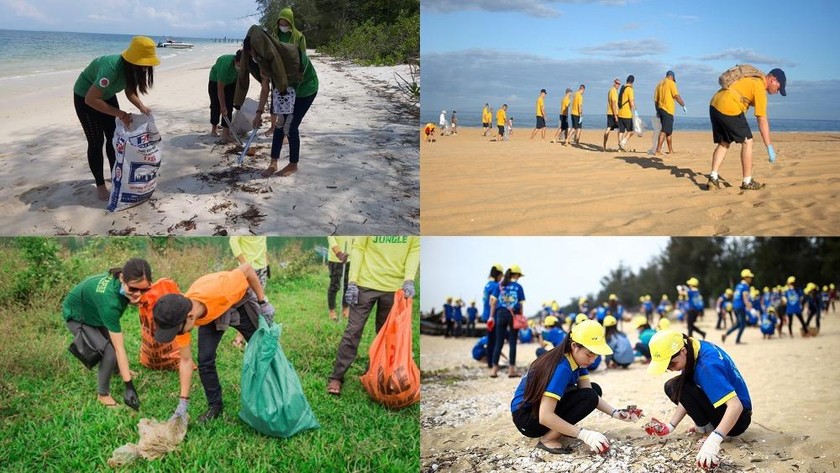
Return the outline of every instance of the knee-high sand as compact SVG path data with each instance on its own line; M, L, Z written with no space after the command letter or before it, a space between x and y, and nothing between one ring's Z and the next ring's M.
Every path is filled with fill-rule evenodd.
M106 213L105 203L98 200L86 156L86 141L73 107L72 88L80 70L0 81L3 98L0 159L0 226L4 235L109 234L197 235L228 234L310 235L317 234L415 234L419 232L419 171L416 104L407 103L397 91L395 71L408 78L405 68L360 67L315 54L312 59L320 80L319 93L301 125L300 171L290 177L261 178L260 173L269 163L270 138L261 135L255 140L256 156L247 158L244 166L236 167L233 145L218 145L218 138L209 136L208 74L218 55L236 52L236 44L198 45L176 64L165 60L155 71L155 86L141 99L152 110L163 139L159 183L151 201L121 212ZM123 110L138 112L121 93L117 95ZM252 80L249 98L258 99L259 86ZM279 168L288 162L288 145L284 145Z
M583 129L580 147L548 143L555 130L547 129L546 140L529 140L531 129L516 129L510 141L500 142L483 136L480 128L459 128L459 135L438 137L436 142L420 142L422 234L432 235L651 235L696 236L723 235L778 236L837 235L840 231L840 205L835 205L840 194L840 133L772 132L778 162L771 165L760 137L755 130L753 178L767 185L762 191L739 191L741 179L740 146L733 143L719 172L732 186L714 191L705 190L714 146L710 132L673 132L674 155L654 156L646 154L651 145L650 130L642 138L632 137L626 147L632 152L619 152L615 132L610 135L607 152L601 152L603 130Z
M590 379L601 386L606 400L618 408L635 403L646 415L639 423L621 423L596 410L577 425L604 433L612 444L611 453L601 456L593 454L578 440L569 439L565 443L574 449L570 455L554 455L535 448L537 440L523 437L512 423L509 406L519 379L508 379L503 369L499 378L491 379L485 363L472 360L471 349L476 339L449 339L423 335L421 339L422 398L421 411L421 471L636 472L700 472L694 464L700 436L686 433L693 424L688 416L681 422L675 433L661 439L647 436L641 426L654 417L667 423L674 408L663 392L663 384L670 376L651 377L646 372L647 365L637 362L626 369L604 370L603 363ZM733 358L747 384L753 404L752 424L743 435L722 442L723 465L716 471L735 472L745 471L766 472L796 471L821 472L836 471L840 464L840 440L836 433L840 421L840 378L834 365L840 352L840 311L826 315L822 318L822 330L817 337L802 339L795 321L793 339L788 337L763 340L758 328L747 328L742 339L747 344L735 345L734 334L721 344L721 331L715 330L716 316L709 310L697 325L707 332L708 340L721 346ZM535 357L536 343L517 345L517 364L521 372ZM674 321L671 328L685 331L685 325ZM627 331L633 344L638 339L635 331Z

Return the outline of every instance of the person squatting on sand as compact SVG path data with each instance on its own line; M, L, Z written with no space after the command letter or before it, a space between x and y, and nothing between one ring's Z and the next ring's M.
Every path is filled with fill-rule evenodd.
M618 123L618 90L621 84L620 79L614 78L613 85L608 91L606 116L607 120L603 141L603 151L607 152L607 143L610 131L617 130L619 126ZM618 138L620 142L620 133L617 133Z
M74 84L74 107L88 142L87 157L89 166L94 178L99 200L106 201L110 194L106 186L102 167L103 163L102 147L104 143L109 165L109 170L113 170L116 159L113 138L116 127L114 117L119 118L127 128L132 123L131 114L120 109L116 94L124 90L127 99L143 114L150 115L151 111L139 98L138 93L145 94L153 85L153 67L161 64L156 54L156 45L152 39L144 36L135 36L127 49L118 55L101 56L93 60L81 73Z
M695 339L671 330L664 330L654 335L650 342L652 360L648 368L648 374L659 376L667 370L681 372L681 374L667 381L664 386L665 393L676 406L669 423L665 424L653 419L653 428L647 431L650 435L665 436L673 432L686 414L694 421L694 432L708 434L696 456L697 465L702 468L715 468L719 463L720 443L728 436L739 436L751 425L752 405L748 390L743 378L729 355L712 343Z
M220 116L227 117L228 121L232 120L233 103L237 77L241 58L241 50L237 50L235 55L221 55L212 67L209 74L208 91L210 102L211 136L218 136L217 129L220 123ZM223 130L222 138L226 142L231 140L231 136L227 121L221 120L221 126Z
M514 394L511 404L513 422L522 434L531 438L540 438L536 447L554 454L571 453L571 448L563 446L560 441L563 436L579 438L594 452L601 453L608 451L610 444L606 437L598 432L580 428L575 425L596 409L614 418L629 422L638 421L639 413L614 408L602 398L602 391L599 385L591 383L586 366L591 365L597 356L613 354L605 340L603 327L595 321L588 320L575 325L570 334L561 344L535 360L521 380Z
M745 115L750 106L754 107L754 112L762 139L767 148L770 163L775 163L776 154L771 141L769 122L767 116L767 94L779 93L785 97L786 75L781 69L775 68L762 77L745 76L735 81L728 87L720 89L711 99L709 110L713 133L713 140L717 145L713 153L711 169L706 190L721 189L719 171L731 143L741 143L741 162L743 178L740 190L760 190L766 185L752 180L753 158L753 137Z
M662 155L661 151L663 143L667 140L669 154L673 154L672 138L675 110L674 101L681 105L685 114L687 114L687 110L684 102L677 89L675 77L675 73L670 70L666 72L666 76L656 87L654 93L654 104L656 115L660 119L661 127L655 152L658 157Z
M84 331L89 340L93 341L95 346L104 346L98 369L98 401L107 407L115 407L118 403L110 396L110 379L116 367L125 384L124 402L135 411L139 409L140 401L133 384L120 321L128 305L138 305L144 293L151 289L152 274L149 262L138 258L131 258L120 268L113 268L106 272L89 277L74 287L65 298L62 304L63 317L69 330L75 335L80 331Z

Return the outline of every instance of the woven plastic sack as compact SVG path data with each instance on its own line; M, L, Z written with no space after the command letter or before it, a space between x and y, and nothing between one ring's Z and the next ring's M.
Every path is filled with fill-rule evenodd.
M305 430L321 428L303 392L300 381L293 367L286 357L279 343L281 329L280 325L273 323L269 324L261 315L259 319L259 326L247 345L244 360L241 383L241 407L239 415L244 422L259 432L270 436L287 438Z
M368 371L359 379L372 399L392 409L400 409L418 402L420 398L420 380L419 369L413 358L412 325L412 299L405 298L402 290L398 290L394 297L394 304L385 323L375 338L369 350L370 365Z
M116 152L116 160L112 173L112 187L107 209L111 211L122 210L138 205L150 199L157 185L157 179L161 161L161 136L151 116L132 114L132 121L131 128L126 129L121 119L116 119L116 128L113 140L113 144Z
M158 370L178 370L180 361L179 348L175 342L163 343L156 342L153 335L155 331L155 324L153 316L153 308L159 298L166 294L180 292L177 283L170 279L162 278L155 282L149 291L145 293L138 305L141 327L140 363L147 368Z

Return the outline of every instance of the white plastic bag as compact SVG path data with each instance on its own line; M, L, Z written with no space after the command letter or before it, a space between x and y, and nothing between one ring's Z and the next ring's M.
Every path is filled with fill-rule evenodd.
M642 137L644 129L644 125L641 119L638 114L637 112L633 117L633 126L635 134L639 137Z
M648 150L648 154L653 155L655 154L658 143L658 137L660 133L661 129L661 122L657 114L654 114L652 121L653 128L652 137L652 147Z
M230 131L240 137L247 135L253 128L252 124L257 111L257 102L250 98L246 98L239 110L234 110Z
M149 200L157 185L157 179L161 161L161 136L151 116L132 114L132 123L130 129L126 129L122 121L117 118L113 143L116 153L116 161L112 173L112 187L107 209L109 211L124 210Z

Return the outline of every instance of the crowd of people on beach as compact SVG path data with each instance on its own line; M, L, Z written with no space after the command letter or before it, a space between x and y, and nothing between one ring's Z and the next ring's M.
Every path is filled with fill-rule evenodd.
M778 93L785 97L786 76L783 70L776 68L765 74L752 66L744 64L725 70L719 78L720 88L710 100L709 111L715 147L706 189L713 190L728 185L728 181L720 177L719 171L731 143L741 143L742 184L740 190L760 190L765 185L752 179L753 136L744 113L752 106L771 164L777 160L776 152L771 140L766 96ZM610 133L616 130L618 151L628 152L627 143L633 135L642 136L643 125L637 110L638 104L634 85L636 78L631 73L622 84L620 78L614 78L606 96L606 123L600 148L594 144L585 148L607 152ZM660 157L664 156L662 147L667 144L669 156L675 154L672 138L674 128L675 104L680 104L684 113L688 113L684 100L677 89L675 72L669 69L655 87L652 95L655 114L653 119L654 141L648 153ZM583 147L580 143L584 117L584 95L587 86L581 83L575 92L567 87L561 99L558 126L549 142ZM513 127L513 118L507 116L507 103L500 106L496 112L486 103L481 111L482 137L490 136L491 141L501 142L510 140ZM531 141L539 134L541 140L546 140L547 116L545 101L548 92L544 87L536 99L535 112L536 124L530 135ZM426 141L434 141L436 135L443 136L453 134L457 122L446 122L444 109L439 124L429 123L422 129Z
M271 128L265 133L272 136L270 165L261 173L264 178L272 175L289 176L297 171L300 155L300 125L316 96L319 86L317 74L307 54L305 36L296 28L292 8L281 9L273 32L254 24L248 31L242 42L242 48L231 54L221 55L212 66L209 74L208 91L210 102L210 135L217 136L220 127L224 142L233 138L229 130L233 110L242 106L249 88L249 76L253 76L261 85L257 109L251 124L255 130L260 128L266 108L270 104ZM121 108L116 94L124 90L126 98L145 116L153 113L139 98L154 86L154 67L160 64L154 40L145 36L135 36L123 53L95 58L80 74L74 85L74 106L88 143L87 157L90 170L93 175L99 200L109 200L110 192L105 184L103 146L110 170L114 169L116 158L113 142L117 118L128 128L132 122L132 114ZM289 163L278 171L278 162L284 139L289 143Z

